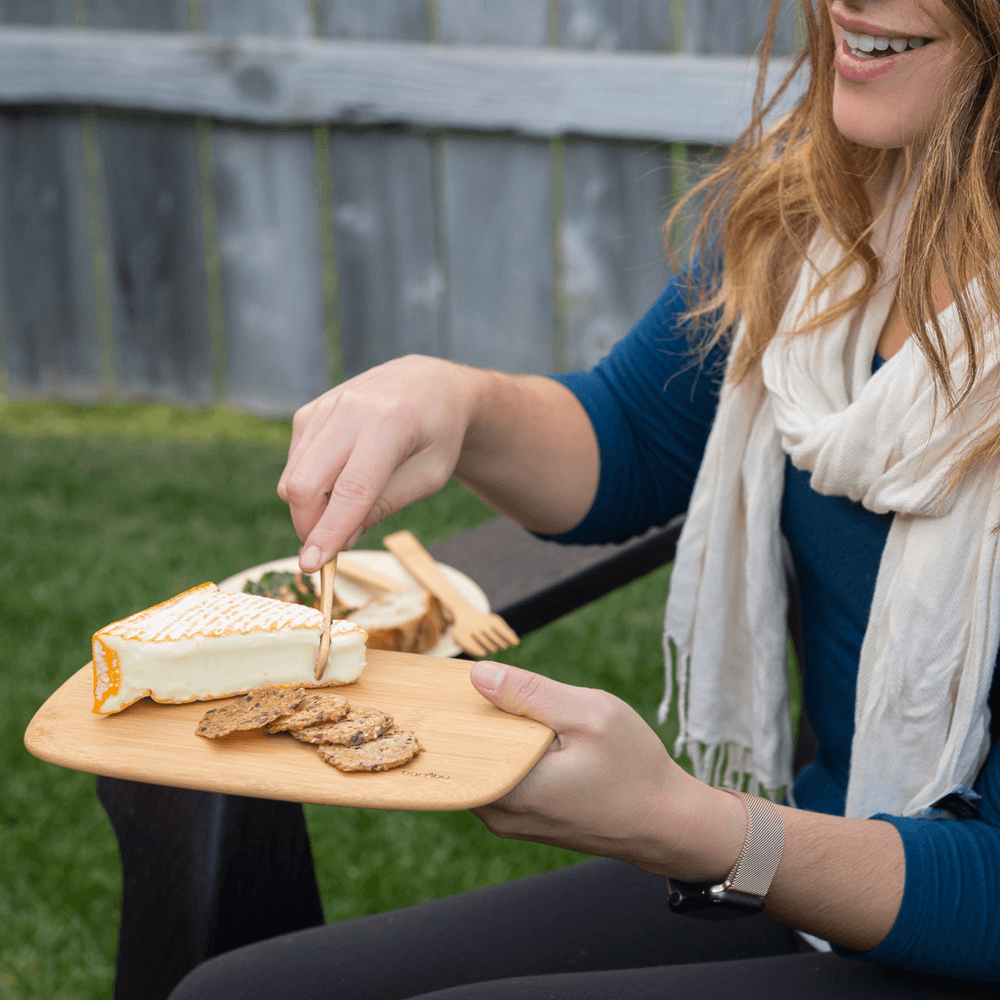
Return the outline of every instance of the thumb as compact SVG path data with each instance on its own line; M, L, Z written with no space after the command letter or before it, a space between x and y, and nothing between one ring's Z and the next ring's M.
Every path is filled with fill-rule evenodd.
M471 679L474 686L484 697L499 708L509 713L526 717L545 724L558 733L571 728L581 717L580 702L593 692L588 689L575 687L511 665L484 660L475 663L471 670Z

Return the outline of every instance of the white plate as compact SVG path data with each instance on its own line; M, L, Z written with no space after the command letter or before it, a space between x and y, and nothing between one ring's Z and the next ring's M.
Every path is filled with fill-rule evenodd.
M399 563L393 554L387 551L354 549L344 553L345 558L418 589L420 585ZM258 565L233 575L218 584L221 590L232 593L240 593L248 581L257 582L267 572L299 572L298 557L293 556ZM491 610L487 596L473 580L455 568L438 562L437 566L445 577L472 607L487 613ZM335 584L335 595L348 606L360 606L372 597L368 591L338 575ZM427 651L427 655L442 657L454 657L462 651L452 637L450 625L436 645ZM318 594L319 588L319 573L309 574Z

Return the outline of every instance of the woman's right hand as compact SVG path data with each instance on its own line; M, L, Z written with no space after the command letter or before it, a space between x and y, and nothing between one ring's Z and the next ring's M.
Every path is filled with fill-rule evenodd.
M296 411L288 460L278 484L278 495L289 504L293 523L303 545L300 564L303 571L313 572L340 551L352 547L363 532L408 504L434 494L445 485L455 469L474 408L478 385L492 374L441 359L414 355L396 359L371 369L325 393Z

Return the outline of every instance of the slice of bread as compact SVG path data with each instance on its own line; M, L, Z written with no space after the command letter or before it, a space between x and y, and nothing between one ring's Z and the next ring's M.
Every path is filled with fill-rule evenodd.
M346 620L364 629L368 633L367 648L405 652L424 653L438 642L447 625L437 600L426 591L407 591L387 594L348 614Z

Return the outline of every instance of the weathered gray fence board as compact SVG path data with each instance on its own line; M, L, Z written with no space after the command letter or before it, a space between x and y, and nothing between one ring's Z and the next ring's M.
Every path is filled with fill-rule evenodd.
M270 131L217 124L212 131L212 176L218 231L225 328L227 395L230 405L260 413L289 413L329 387L324 320L324 295L317 212L314 139L310 131ZM272 37L308 37L314 28L309 0L202 0L203 30L214 35L266 34Z
M671 5L668 0L560 0L561 26L561 44L568 48L594 49L604 51L630 51L667 52L671 46Z
M612 345L640 318L663 289L670 272L660 226L670 208L672 172L666 151L592 142L567 142L566 159L565 210L560 233L565 270L564 290L567 330L567 363L571 369L589 368L607 354Z
M440 354L444 280L438 259L435 211L436 188L433 143L427 135L385 129L376 131L333 130L330 137L341 339L345 375L352 375L397 356L412 352ZM337 38L426 41L429 32L425 2L373 5L367 0L338 0L322 5L321 29Z
M97 128L101 165L105 232L108 244L116 377L119 394L127 398L163 398L205 405L214 398L206 287L197 142L193 125L101 113ZM140 0L87 0L88 23L99 27L181 31L188 27L186 0L150 4Z
M690 53L741 55L754 52L764 37L770 3L766 0L685 0L685 32L684 49ZM795 47L796 3L786 0L779 15L774 48L775 54L790 53Z
M547 143L509 138L448 137L443 140L441 190L448 278L448 355L466 363L512 371L549 371L555 366L553 335L554 293L550 151ZM541 0L437 0L438 36L457 42L544 45L548 38L547 1Z
M334 174L334 218L337 246L338 289L344 372L349 376L395 357L411 352L440 354L440 323L444 281L435 253L434 168L430 140L420 135L369 133L353 135L333 132L330 145Z
M563 299L566 312L566 363L572 369L592 367L623 336L661 291L669 274L660 225L669 207L672 179L668 146L569 139L565 146L565 206L559 233L564 267ZM666 50L671 44L670 8L659 0L561 0L563 46L584 46L603 49ZM664 94L661 101L669 104L670 94Z
M405 352L417 351L514 371L590 366L627 330L662 288L668 269L659 228L674 193L746 127L757 72L750 52L764 35L766 0L685 0L684 53L673 52L671 2L654 0L0 0L0 331L11 392L90 396L103 388L83 147L78 107L96 106L103 234L108 250L114 369L118 395L207 403L215 396L200 192L211 184L219 242L228 401L264 413L286 412L325 389L330 368L324 328L324 294L315 143L304 125L328 125L343 367L348 376ZM192 116L211 118L212 174L200 176L199 144ZM776 53L794 49L797 11L789 0L779 25ZM790 64L782 55L771 67L772 88ZM686 165L679 162L667 143L688 143ZM69 29L75 15L86 15L88 30ZM203 34L191 35L188 14L196 15ZM796 89L775 113L797 100Z
M439 41L448 44L481 44L515 46L532 46L543 45L547 42L549 33L549 5L547 0L436 0L437 32Z
M71 26L74 22L73 0L0 0L0 25L52 25Z
M49 395L87 400L101 393L102 364L95 314L93 273L80 116L78 112L63 114L52 108L0 109L0 323L8 391L15 395ZM0 0L0 24L72 24L73 14L70 0Z
M770 6L765 0L685 0L685 53L698 54L741 56L755 52L763 40ZM725 152L723 147L735 137L725 140L689 139L682 186L685 190L704 177L721 162ZM769 73L769 82L778 83L787 71L787 63L781 58L796 49L797 3L786 0L779 13L773 51L776 57L773 61L774 70ZM686 214L685 226L689 235L701 210L702 200L697 198ZM751 101L748 95L743 98L748 124Z
M444 217L447 241L450 336L447 355L465 363L511 371L546 372L554 368L552 229L550 192L542 177L541 166L548 167L548 146L511 148L504 139L449 138L443 151Z
M46 115L45 110L0 115L0 318L9 391L16 395L44 394L85 400L94 398L101 393L102 361L95 312L92 257L80 121Z
M13 28L0 32L0 103L84 103L282 125L332 121L362 125L404 123L418 128L511 131L537 136L576 134L605 137L729 143L745 128L756 75L756 62L747 58L539 49L273 39L246 36L238 41L169 34L129 34ZM772 83L783 76L788 63L777 59L768 78ZM798 92L786 98L778 111L789 108Z
M314 31L313 15L310 0L200 0L202 28L206 34L235 38L247 35L265 35L276 38L310 38Z
M320 28L322 35L330 38L364 40L394 40L427 41L428 35L427 0L392 0L373 3L372 0L320 0Z

